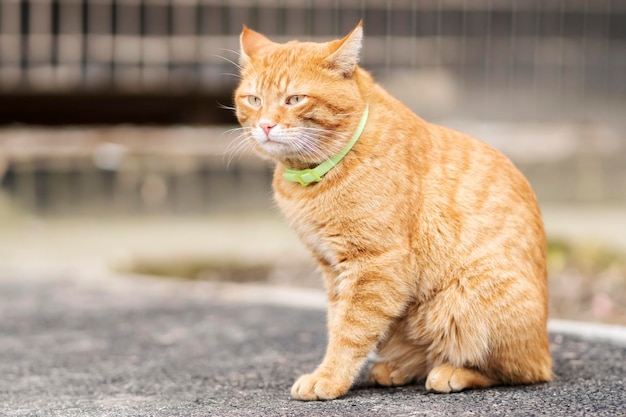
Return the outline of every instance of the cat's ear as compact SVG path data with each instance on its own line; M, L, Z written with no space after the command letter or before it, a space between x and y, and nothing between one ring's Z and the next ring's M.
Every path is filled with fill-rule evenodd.
M254 56L257 52L265 47L273 44L274 43L263 35L255 31L250 29L245 25L243 25L243 29L240 38L240 64L244 64L249 61L250 57Z
M359 62L363 36L362 21L360 21L356 27L347 35L343 39L330 42L329 44L330 54L325 60L332 68L340 72L345 77L350 77L355 70Z

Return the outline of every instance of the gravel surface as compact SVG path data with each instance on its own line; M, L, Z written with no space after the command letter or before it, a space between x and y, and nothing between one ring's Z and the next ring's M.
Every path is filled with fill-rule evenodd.
M44 280L35 276L22 276L14 271L0 276L0 416L383 416L414 415L442 416L463 415L526 416L626 416L626 347L584 340L560 334L551 335L556 377L553 383L524 387L504 387L446 395L428 394L422 385L388 389L357 386L345 397L336 401L307 403L291 400L288 393L292 382L300 373L312 370L323 355L325 343L324 313L320 310L279 306L233 300L226 301L215 287L207 283L178 282L128 277L73 277L71 272Z

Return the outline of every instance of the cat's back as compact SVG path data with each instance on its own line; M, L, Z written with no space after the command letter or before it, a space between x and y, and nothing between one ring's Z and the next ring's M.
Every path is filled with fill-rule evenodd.
M427 185L430 190L465 211L480 211L486 208L504 208L516 205L533 212L538 210L537 201L530 185L525 177L507 156L499 151L474 137L443 126L426 123L430 146L428 150L428 156L422 160L428 165ZM425 123L418 120L418 124Z
M365 151L375 155L375 160L387 174L378 176L385 182L374 181L373 186L379 194L391 184L393 189L403 191L393 197L397 204L409 205L412 213L419 218L418 225L432 223L438 226L444 222L453 239L470 238L470 242L476 243L477 236L514 235L521 239L529 239L541 245L545 237L538 203L529 182L513 163L503 153L474 137L449 128L425 121L381 88L376 95L381 109L385 114L377 123L379 130L374 133L377 142ZM365 172L373 168L366 165L353 168Z
M530 185L524 176L505 155L476 138L442 126L426 124L429 146L427 157L421 159L429 166L418 170L426 173L420 181L420 198L414 229L413 249L421 260L425 279L431 274L433 289L441 284L441 276L453 278L456 273L463 275L470 271L477 274L491 275L496 274L517 276L515 280L523 291L535 294L538 300L544 300L546 292L546 246L545 235L538 202Z

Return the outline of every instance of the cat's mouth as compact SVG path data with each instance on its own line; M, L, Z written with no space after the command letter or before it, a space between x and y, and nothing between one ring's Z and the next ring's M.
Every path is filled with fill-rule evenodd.
M290 154L291 147L290 144L278 138L274 138L265 136L263 138L254 136L255 141L260 148L271 155L277 157L285 156L285 154Z
M284 131L271 132L267 135L263 132L253 131L252 135L258 151L273 159L284 163L288 162L293 165L298 166L309 166L327 158L326 152L320 146L318 135L308 134L303 134L294 130L282 130Z
M281 149L286 150L292 147L290 138L285 138L280 135L272 133L271 131L268 135L262 132L253 132L253 137L257 144L267 150L273 149L277 150Z
M289 146L289 144L277 138L266 137L260 140L257 140L260 146L267 147L285 147Z

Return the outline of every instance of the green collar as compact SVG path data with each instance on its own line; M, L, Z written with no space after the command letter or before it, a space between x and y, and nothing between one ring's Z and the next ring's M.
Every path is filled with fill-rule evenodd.
M365 127L368 118L369 108L367 104L363 113L356 131L351 139L342 151L323 162L314 168L311 169L297 170L286 168L283 176L287 181L299 183L303 186L307 186L313 183L321 181L323 176L327 173L343 159L356 143Z

